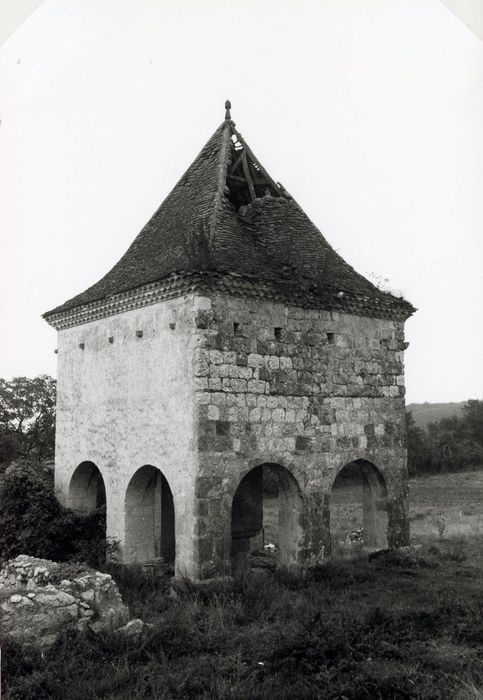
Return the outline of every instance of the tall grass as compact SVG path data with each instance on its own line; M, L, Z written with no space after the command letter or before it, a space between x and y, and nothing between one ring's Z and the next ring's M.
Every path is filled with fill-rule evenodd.
M263 699L364 698L478 698L483 684L483 567L479 541L443 542L421 549L417 556L406 559L390 553L355 561L331 561L302 577L282 572L270 572L251 577L240 586L227 582L212 586L181 586L174 599L166 585L138 570L112 570L133 612L152 625L140 639L126 639L116 634L68 634L44 655L9 643L3 646L4 700L33 698L130 700L134 698L178 699L189 698Z

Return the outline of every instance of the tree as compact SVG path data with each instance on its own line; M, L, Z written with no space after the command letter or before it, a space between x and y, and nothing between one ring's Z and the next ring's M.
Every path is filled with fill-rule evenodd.
M48 375L41 375L34 378L16 377L9 381L0 378L0 462L10 462L18 457L41 460L54 457L56 381Z
M483 448L483 401L479 400L468 400L463 408L463 420L465 424L467 437L479 445Z
M477 400L469 400L464 404L462 416L453 416L444 418L429 424L424 430L417 427L410 412L407 412L408 465L410 475L426 473L437 473L483 466L483 401Z
M7 469L0 483L0 562L23 554L60 561L74 560L84 561L94 567L103 561L106 546L105 535L105 507L88 514L77 513L61 505L54 493L53 484L46 473L31 465L19 461Z
M465 459L464 438L465 428L463 420L455 416L443 418L436 422L428 424L427 429L428 439L432 456L435 462L438 466L438 471L444 472L457 470L465 466Z
M427 472L431 470L431 458L428 447L427 438L425 431L418 427L415 422L411 411L406 411L407 444L408 454L408 470L410 476L415 476L419 474Z

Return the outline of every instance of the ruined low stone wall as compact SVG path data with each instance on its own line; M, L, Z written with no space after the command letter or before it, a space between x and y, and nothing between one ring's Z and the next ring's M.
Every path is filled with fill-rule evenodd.
M5 563L0 572L0 640L10 638L23 644L48 648L66 629L102 631L111 631L124 628L129 618L129 611L123 602L117 586L111 576L86 567L72 575L68 565L23 555Z
M214 296L209 307L198 314L199 347L196 353L195 377L198 418L199 475L197 481L197 555L202 576L227 571L231 542L231 508L233 496L242 477L254 466L267 462L283 465L295 478L303 496L303 537L299 545L301 560L315 561L330 551L329 520L329 497L334 479L342 467L352 461L362 459L375 465L384 478L387 491L390 546L408 543L403 352L405 347L402 321L361 317L341 313L291 307L271 302Z

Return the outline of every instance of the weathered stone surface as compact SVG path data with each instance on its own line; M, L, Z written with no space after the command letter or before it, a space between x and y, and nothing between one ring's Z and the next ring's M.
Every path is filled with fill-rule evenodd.
M162 532L162 489L154 490L149 505L140 497L133 507L126 494L134 476L147 465L165 476L173 495L176 575L197 578L225 575L230 569L232 506L237 487L250 469L268 463L283 466L296 484L302 505L287 508L285 530L299 533L290 556L302 565L318 561L330 552L330 496L334 480L345 464L364 459L380 471L387 491L387 537L390 548L409 542L404 402L403 321L308 308L300 308L266 300L246 299L208 292L202 296L193 294L60 330L59 361L56 487L62 502L72 505L72 479L85 459L97 466L104 481L107 497L107 535L120 541L124 562L142 562L164 556L161 543L152 534ZM134 528L136 546L128 542ZM105 341L114 335L116 343Z
M25 555L19 555L18 557L5 563L0 572L0 587L5 587L10 586L21 587L26 586L30 583L31 587L47 585L52 578L58 574L60 567L58 563L43 559L35 558Z
M299 544L299 563L318 561L330 551L330 494L336 475L347 464L356 460L366 460L377 467L387 487L388 539L390 547L409 542L404 408L403 321L360 317L342 313L291 307L273 302L237 299L216 295L211 300L213 319L209 329L201 331L208 354L208 391L199 389L196 396L199 407L198 441L203 447L199 456L199 481L217 475L222 479L221 507L213 514L200 500L197 521L200 552L209 553L209 561L199 560L202 575L208 576L226 571L230 538L232 499L240 481L250 467L265 463L281 464L293 475L302 495L303 541ZM229 363L224 355L234 351L237 363L243 361L254 373L243 389L229 383L222 387L227 396L221 403L215 386L211 383ZM223 445L212 439L215 414L217 422L227 421ZM257 352L239 344L243 339L257 342ZM229 320L238 323L237 337L230 329ZM322 507L311 508L319 497L327 504Z
M125 544L125 493L134 474L145 465L152 465L162 471L172 489L176 515L176 561L180 573L193 574L193 485L197 450L195 420L195 389L208 390L207 376L201 376L206 370L205 348L196 345L201 334L210 330L196 327L196 319L203 308L203 299L188 296L94 321L86 326L75 326L59 333L58 362L55 487L59 498L65 505L78 508L70 486L74 472L84 460L95 464L102 475L107 496L107 536ZM144 561L139 548L127 548L121 552L125 562ZM136 329L144 330L141 338L136 336ZM202 326L211 317L203 315ZM84 349L80 351L79 342L84 342ZM114 343L108 343L108 337L114 337Z
M129 617L129 611L122 601L119 591L111 576L86 568L82 574L71 579L63 579L56 583L45 582L59 577L63 565L22 555L6 563L0 572L0 638L11 638L24 644L45 647L53 643L60 633L70 628L84 629L87 624L95 624L98 630L114 630L125 625ZM22 578L12 577L12 572L23 570ZM28 581L33 581L35 589L28 591ZM49 576L45 577L45 571L51 572Z

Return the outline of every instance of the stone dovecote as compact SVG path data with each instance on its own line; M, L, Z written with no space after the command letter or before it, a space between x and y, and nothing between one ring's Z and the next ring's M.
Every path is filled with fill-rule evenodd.
M399 546L409 542L404 402L404 322L414 310L408 302L381 291L350 267L333 249L284 188L270 177L234 126L228 109L227 117L118 263L96 284L44 316L59 331L56 457L56 487L60 500L84 511L106 502L108 536L119 541L124 562L172 561L177 574L200 578L226 574L245 564L251 541L261 526L263 479L277 479L279 565L304 566L321 560L331 552L330 497L335 478L350 464L363 478L364 526L368 546Z

